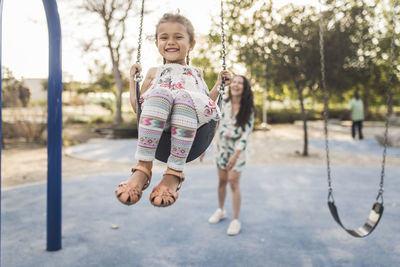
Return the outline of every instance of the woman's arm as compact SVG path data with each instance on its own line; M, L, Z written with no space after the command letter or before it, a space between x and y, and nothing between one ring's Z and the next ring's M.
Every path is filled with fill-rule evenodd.
M230 157L226 166L226 169L229 171L235 166L236 162L239 157L242 150L246 147L249 136L251 133L253 129L254 123L254 114L253 112L248 122L245 124L243 133L242 134L235 148L235 150L234 154Z
M137 112L137 106L136 108L137 103L136 96L136 81L134 80L136 71L141 71L141 67L139 64L135 64L131 67L130 76L130 102L134 112ZM143 95L149 88L151 83L155 76L157 69L158 68L151 68L147 73L140 90L140 95Z

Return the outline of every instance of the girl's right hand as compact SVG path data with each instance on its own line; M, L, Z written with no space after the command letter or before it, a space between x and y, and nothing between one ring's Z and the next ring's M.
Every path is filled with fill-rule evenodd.
M229 85L231 81L232 75L229 71L225 70L222 70L218 75L218 79L217 83L218 85L222 84L222 81L224 77L225 79L225 85Z
M142 73L140 72L142 72L142 68L141 65L136 63L137 64L132 65L131 69L130 70L130 78L133 78L131 79L135 78L136 72Z

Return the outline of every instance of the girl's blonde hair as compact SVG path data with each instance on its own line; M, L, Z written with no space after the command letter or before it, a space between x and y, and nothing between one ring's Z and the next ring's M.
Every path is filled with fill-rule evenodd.
M157 42L158 38L157 40L158 34L158 29L161 23L162 24L168 22L176 22L182 24L186 29L189 35L189 38L190 44L193 44L195 37L194 28L191 22L185 17L179 14L165 13L156 26L156 30L155 37Z

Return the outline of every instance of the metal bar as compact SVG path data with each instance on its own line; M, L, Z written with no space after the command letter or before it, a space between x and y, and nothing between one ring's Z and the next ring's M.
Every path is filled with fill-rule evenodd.
M0 149L0 266L1 264L1 209L2 203L1 198L2 200L1 187L2 180L1 177L1 158L3 141L2 132L2 80L1 78L0 87L0 138L1 142ZM3 6L3 2L4 1L0 0L0 66L3 66L2 65L2 52L1 54L2 48L2 16ZM2 72L0 67L0 77L2 77Z
M47 138L48 156L47 187L47 251L55 251L61 249L61 242L62 188L61 170L62 160L62 80L61 57L61 30L59 17L56 0L43 0L43 4L45 9L47 20L49 36L49 66L48 89L48 115Z

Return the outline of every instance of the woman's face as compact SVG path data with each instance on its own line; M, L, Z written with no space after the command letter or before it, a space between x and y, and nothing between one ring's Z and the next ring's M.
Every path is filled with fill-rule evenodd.
M243 93L244 86L243 84L244 82L242 77L240 76L234 76L231 82L230 86L230 90L231 96L237 97L238 96L240 97Z

